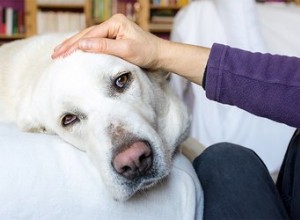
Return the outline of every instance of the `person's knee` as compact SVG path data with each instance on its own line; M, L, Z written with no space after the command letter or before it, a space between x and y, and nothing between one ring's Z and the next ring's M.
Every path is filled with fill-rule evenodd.
M251 167L252 170L256 165L260 166L264 163L261 160L253 150L235 144L224 142L215 144L205 149L203 153L196 158L193 162L193 165L200 179L200 174L207 175L205 174L214 175L218 175L223 173L238 172L243 172L243 170L246 170Z
M232 159L235 158L257 157L257 155L250 149L234 144L225 142L221 142L210 146L204 150L202 154L197 157L194 161L194 164L196 164L204 162L214 163L217 165L221 163L233 162Z
M219 219L228 216L233 219L242 219L246 218L255 219L259 217L266 219L273 219L272 216L278 216L280 217L275 219L285 219L280 216L286 217L284 209L277 194L275 185L268 172L267 168L255 152L250 149L238 145L227 143L219 143L209 147L199 156L194 160L193 164L203 189L204 193L205 206L204 211L204 218L211 219Z

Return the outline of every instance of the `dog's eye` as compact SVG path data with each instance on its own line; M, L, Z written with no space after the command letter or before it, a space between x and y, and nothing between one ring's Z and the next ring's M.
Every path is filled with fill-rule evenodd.
M116 78L115 82L115 86L120 89L124 88L129 80L130 78L130 72L127 72Z
M76 115L72 114L66 114L62 119L62 126L65 127L75 123L76 122L80 121L79 120L79 119Z

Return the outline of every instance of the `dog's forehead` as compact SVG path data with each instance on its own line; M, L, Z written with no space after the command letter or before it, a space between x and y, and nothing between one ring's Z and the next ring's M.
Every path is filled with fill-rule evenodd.
M61 73L67 75L83 75L83 77L97 77L103 75L107 75L112 76L122 71L134 71L138 69L138 67L117 57L109 55L103 54L98 54L88 53L77 51L76 52L65 58L60 59L54 62L54 71L60 74ZM89 74L89 76L84 76L85 74Z
M60 103L64 100L72 100L72 102L77 102L77 100L86 100L86 96L91 100L99 98L101 96L109 96L110 92L111 84L116 77L120 75L120 73L128 71L133 72L141 71L140 68L117 57L103 54L95 54L78 51L65 58L62 58L54 61L50 69L49 73L52 82L50 86L52 87L51 91L55 91L53 93L52 100ZM140 73L135 75L141 75Z

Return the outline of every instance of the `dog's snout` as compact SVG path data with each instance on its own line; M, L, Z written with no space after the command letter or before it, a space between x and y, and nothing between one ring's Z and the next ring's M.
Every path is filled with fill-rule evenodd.
M137 141L130 146L125 149L117 154L116 155L113 160L113 166L117 173L121 175L130 180L143 176L152 166L153 158L153 156L151 148L148 144L142 141Z

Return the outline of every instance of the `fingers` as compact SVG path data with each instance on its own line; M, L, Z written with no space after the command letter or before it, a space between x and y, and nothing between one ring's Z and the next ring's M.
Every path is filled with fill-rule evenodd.
M52 58L56 58L60 56L64 53L77 41L84 36L94 28L93 26L92 26L80 32L69 38L59 45L54 48L54 51L52 55Z
M98 28L97 26L94 26L90 27L69 38L62 43L56 47L54 49L52 56L53 59L58 57L65 56L73 52L77 49L78 49L78 41L83 38L87 37L91 37L98 36L100 37L98 33Z
M96 37L92 38L84 38L78 41L78 48L83 51L95 53L102 53L119 56L119 57L124 58L126 59L126 55L128 52L126 45L126 40L116 40L105 38L101 38Z
M118 33L120 23L118 21L120 16L115 16L110 19L98 25L90 27L78 33L66 40L55 48L52 57L54 59L58 57L63 57L73 52L78 49L78 43L80 39L87 38L95 37L104 38L116 38Z

